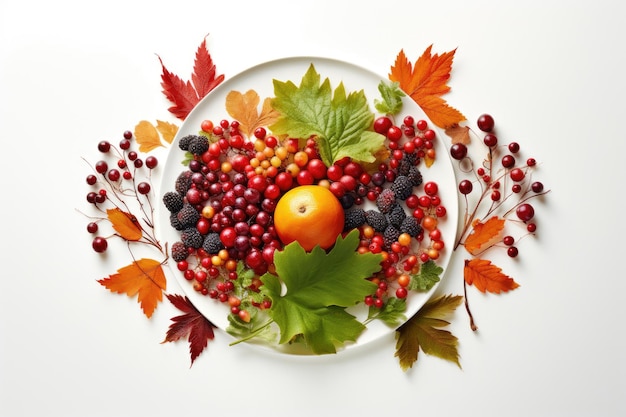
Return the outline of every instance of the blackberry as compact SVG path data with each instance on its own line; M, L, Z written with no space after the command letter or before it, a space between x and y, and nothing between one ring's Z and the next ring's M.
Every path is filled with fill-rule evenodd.
M197 222L200 218L200 214L198 212L195 207L188 203L184 203L183 207L181 209L177 214L177 217L180 223L182 228L186 228L190 227L195 226Z
M399 228L400 232L409 234L411 237L415 237L419 235L423 230L417 219L411 216L407 216L402 222Z
M212 254L217 254L220 250L224 248L223 244L221 241L219 234L215 232L211 232L205 237L203 242L202 247L207 253Z
M389 224L385 215L375 210L369 210L365 212L365 216L367 224L371 226L376 232L383 232Z
M179 241L178 241L173 244L172 245L170 251L171 251L172 259L176 262L178 262L187 259L189 253L187 248L183 242Z
M392 225L388 225L383 234L384 244L384 245L386 249L390 249L392 244L397 241L401 233L399 229Z
M391 189L394 193L396 197L401 200L405 200L412 194L413 190L413 183L409 177L404 175L398 175L392 184Z
M409 172L411 167L415 165L413 158L409 158L406 154L401 160L397 169L397 174L400 175L408 175Z
M393 190L388 188L381 191L376 200L376 204L378 208L381 213L387 213L395 203L396 198Z
M164 194L162 199L165 206L171 213L176 213L182 209L184 202L183 197L180 193L170 191Z
M189 227L182 230L180 237L181 237L181 241L185 246L190 247L196 249L201 248L204 242L204 239L202 235L196 227Z
M423 180L422 175L420 171L417 166L412 166L409 171L407 175L413 186L418 186L422 184Z
M400 226L405 218L406 218L406 214L403 208L398 204L394 204L394 205L389 212L387 216L388 223L396 227Z
M177 213L171 213L170 216L170 225L175 229L179 231L184 229L184 228L179 220L178 221Z
M178 145L180 149L184 151L188 151L189 147L190 142L191 144L192 139L196 137L196 135L187 135L183 137L180 140Z
M208 150L209 146L208 139L204 136L195 136L190 142L188 147L188 151L195 155L201 155Z
M405 161L412 166L415 166L417 163L419 159L418 155L415 153L405 153L403 159Z
M365 212L362 208L355 208L345 212L344 223L344 231L348 231L362 226L366 223L366 219Z
M175 191L182 195L185 195L191 186L192 182L191 177L193 172L189 171L184 171L180 173L175 182Z

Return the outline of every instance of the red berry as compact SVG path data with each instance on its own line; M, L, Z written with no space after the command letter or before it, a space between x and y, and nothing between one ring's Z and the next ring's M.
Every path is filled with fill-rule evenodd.
M108 246L108 243L106 239L102 237L95 237L92 243L92 246L95 251L99 253L105 252Z
M381 116L374 121L374 131L380 134L386 135L388 130L393 124L390 118L385 116Z
M137 190L140 194L144 194L144 195L149 193L151 188L150 184L146 182L140 182L137 186Z
M523 203L516 208L516 214L519 219L525 222L529 221L530 220L534 217L534 209L531 205L527 203Z
M525 176L525 174L523 170L519 168L515 168L511 170L510 175L510 176L513 181L519 182L523 180Z
M433 181L429 181L424 184L424 192L430 196L435 196L438 192L438 187L437 183Z
M145 161L146 167L150 169L151 169L155 168L158 164L158 159L154 156L148 156Z
M459 143L454 143L450 149L450 153L453 158L457 160L460 160L464 158L467 154L467 147L465 144Z
M508 146L508 148L511 153L515 153L519 152L520 148L520 145L516 142L511 142Z
M477 125L480 130L484 132L491 132L493 129L495 124L494 120L492 116L488 114L484 114L480 115L477 121Z
M507 249L507 255L511 257L515 257L518 255L518 251L517 247L513 246L512 246Z
M485 135L483 139L484 144L489 147L494 147L497 145L498 141L498 139L496 135L489 133Z
M460 193L466 195L470 193L473 189L473 185L471 181L467 180L462 180L459 184L459 189Z
M103 153L107 153L110 149L111 144L107 141L100 141L98 145L98 150Z

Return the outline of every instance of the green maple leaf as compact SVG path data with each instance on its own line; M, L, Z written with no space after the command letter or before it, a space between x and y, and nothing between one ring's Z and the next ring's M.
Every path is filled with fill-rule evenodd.
M371 130L375 115L370 111L368 103L363 90L346 94L343 82L332 92L329 79L320 82L321 78L312 63L298 86L290 81L273 80L275 97L272 101L272 107L280 113L280 117L270 128L274 134L300 138L316 137L321 158L327 166L345 157L364 162L374 162L375 158L374 153L380 149L384 142L385 137Z
M399 113L403 106L402 97L407 96L400 88L398 82L389 82L381 81L379 84L378 89L381 94L382 100L375 100L375 107L379 112L393 115Z
M280 329L280 344L287 343L300 335L315 354L336 353L336 346L348 341L355 341L366 327L344 309L363 301L365 296L374 292L377 286L366 279L380 269L381 256L373 253L359 254L356 250L359 243L358 231L354 230L344 238L339 236L333 248L327 253L318 246L310 252L306 252L297 242L290 243L281 252L276 252L274 260L277 275L266 273L261 278L264 284L261 288L262 293L273 301L268 313Z
M428 291L438 282L440 281L440 276L443 271L443 269L433 261L430 260L422 264L418 273L411 276L412 278L409 285L409 289L412 290Z
M457 348L458 340L450 331L440 329L451 324L443 318L453 313L463 300L462 296L445 295L429 301L410 319L396 330L396 351L395 356L399 358L401 368L406 371L418 360L418 354L421 349L426 354L433 355L452 362L461 367Z

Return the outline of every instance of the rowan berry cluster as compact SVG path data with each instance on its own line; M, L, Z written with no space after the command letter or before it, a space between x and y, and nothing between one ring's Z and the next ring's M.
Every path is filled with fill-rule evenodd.
M155 247L162 252L164 250L154 234L154 210L152 202L152 193L151 178L152 170L158 166L158 159L154 156L141 157L137 150L133 149L133 134L129 131L124 131L118 146L107 140L100 141L97 146L102 158L92 165L93 173L87 175L85 180L90 189L86 195L87 202L95 208L99 215L89 216L90 220L87 226L87 231L94 236L92 243L93 250L99 253L105 252L108 248L109 239L116 237L150 245ZM110 209L117 209L122 215L127 216L137 238L130 239L122 233L102 229L101 224L105 222L115 227L109 215ZM142 214L136 217L130 210L137 210ZM136 202L137 207L129 207L132 202Z
M527 234L534 234L538 228L535 219L535 207L531 200L544 195L548 192L542 182L533 180L532 175L537 163L534 157L522 157L521 148L518 142L513 141L503 144L496 134L494 118L489 114L481 114L477 120L477 126L482 136L482 142L487 149L487 155L480 166L475 166L468 152L467 146L462 143L455 143L450 148L450 156L459 162L461 169L467 176L458 182L458 192L466 198L466 221L455 248L462 244L470 231L475 220L483 221L497 214L507 220L522 224ZM505 232L501 240L483 249L486 250L494 246L504 247L509 257L518 257L519 251L516 242L521 238ZM476 196L473 200L474 208L470 210L470 196Z

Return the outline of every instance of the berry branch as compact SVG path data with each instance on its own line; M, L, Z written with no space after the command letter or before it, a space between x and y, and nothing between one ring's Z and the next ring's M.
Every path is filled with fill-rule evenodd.
M537 225L533 221L535 214L534 200L547 194L550 190L545 190L542 182L532 180L533 170L537 163L534 158L528 158L520 163L520 145L516 141L501 146L494 130L495 123L492 115L484 114L477 119L478 128L482 134L482 142L488 152L477 169L465 143L470 143L469 136L454 142L450 148L450 156L459 163L458 170L466 175L458 184L458 190L465 202L465 215L463 225L456 239L454 251L462 245L473 258L464 263L464 280L465 306L470 319L470 326L474 332L477 328L467 300L467 285L475 285L479 290L498 293L512 290L519 285L489 261L480 259L489 249L496 247L505 248L508 256L513 258L518 256L519 252L515 242L526 236L536 234ZM528 234L517 238L504 233L505 224L510 222L524 224ZM480 191L472 202L469 198L474 191L476 183ZM467 128L468 135L471 130Z

